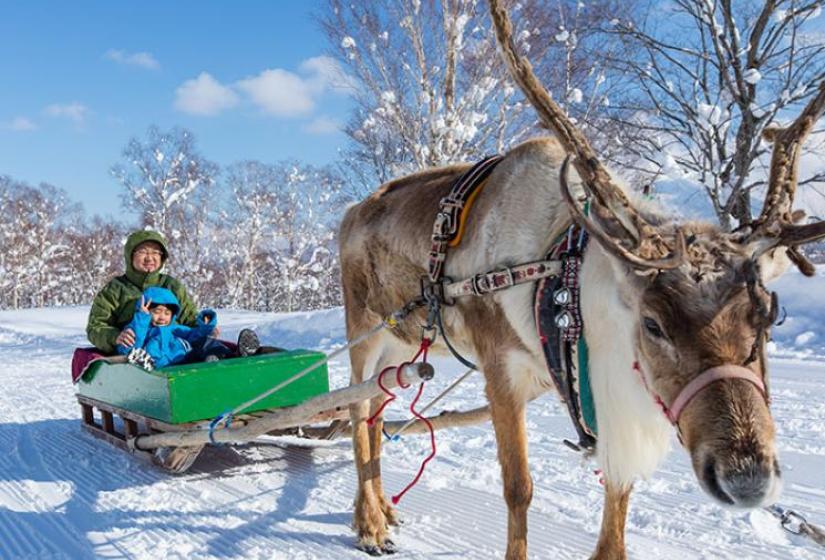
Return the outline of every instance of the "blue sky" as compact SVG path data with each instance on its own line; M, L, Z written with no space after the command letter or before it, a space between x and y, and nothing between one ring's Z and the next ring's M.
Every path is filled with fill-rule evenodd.
M243 159L256 159L268 162L292 158L319 165L334 160L346 137L335 128L346 120L351 103L345 92L334 87L336 67L324 56L327 43L312 16L324 7L321 0L263 1L96 1L78 3L59 1L3 2L0 34L0 172L30 183L49 182L65 189L90 212L115 216L121 212L119 201L120 187L109 174L111 165L120 161L120 153L131 136L143 137L152 123L166 130L177 124L193 131L201 154L222 165Z

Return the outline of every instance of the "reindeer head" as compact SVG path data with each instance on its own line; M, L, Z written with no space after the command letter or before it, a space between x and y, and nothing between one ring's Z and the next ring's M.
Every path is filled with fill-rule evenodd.
M774 447L774 427L769 408L768 381L764 347L777 310L776 297L765 289L765 282L783 273L791 261L809 276L814 268L797 250L798 246L825 236L825 222L796 226L802 215L791 211L796 185L800 146L825 108L825 84L796 121L776 135L766 202L759 218L746 228L731 234L709 224L681 224L643 216L615 184L582 134L558 107L537 80L529 63L515 53L510 20L497 0L490 0L492 17L503 54L512 75L549 129L553 130L570 155L589 200L589 213L585 213L567 185L569 155L561 170L562 191L575 221L587 230L611 258L627 304L636 313L635 348L641 377L679 431L680 439L691 456L696 474L707 493L725 504L752 507L773 501L779 490L779 470Z
M789 263L781 250L754 260L748 246L731 241L728 236L711 227L684 226L688 238L687 251L680 266L643 276L630 291L638 319L635 335L639 374L679 432L680 440L691 455L694 471L705 490L722 503L750 507L774 502L778 494L780 473L774 448L774 427L769 408L768 380L764 346L777 309L776 296L765 289L764 282L770 274L783 271ZM627 277L634 278L638 269L632 269Z

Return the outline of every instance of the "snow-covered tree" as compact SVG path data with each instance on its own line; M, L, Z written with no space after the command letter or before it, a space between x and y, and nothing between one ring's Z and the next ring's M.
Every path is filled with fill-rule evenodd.
M320 308L340 303L337 254L334 241L338 223L343 213L342 181L329 168L318 168L294 162L267 164L255 161L246 161L229 166L226 175L228 200L222 213L218 237L222 239L218 270L223 286L221 300L227 306L284 311Z
M261 290L265 278L276 279L278 274L270 254L278 221L277 202L279 185L282 178L276 166L264 164L256 161L246 161L231 165L227 172L227 186L230 190L229 201L222 218L224 229L222 235L232 240L222 255L222 271L226 292L226 304L234 308L245 308L258 309L267 307L261 299L274 300L269 288Z
M727 229L750 221L753 212L751 194L764 186L771 148L763 138L765 128L791 120L825 77L825 43L818 20L824 0L675 0L659 6L635 23L618 14L607 32L628 45L624 52L637 55L611 59L612 67L633 74L638 87L622 98L623 122L639 130L639 154L653 173L681 174L696 181L708 196L719 221ZM800 177L799 186L825 181L825 170ZM808 144L822 151L822 144Z
M83 219L80 224L62 228L59 232L69 249L68 263L72 272L71 276L72 280L63 287L61 293L56 295L49 304L54 304L60 301L73 304L89 304L100 288L112 278L123 273L124 269L123 247L129 229L122 223L114 223L95 216L90 219Z
M73 281L69 258L70 249L61 233L61 227L73 221L80 209L69 201L65 191L43 182L37 188L7 177L0 177L0 270L1 306L15 308L47 305L52 303L58 294L63 293L67 284Z
M345 130L353 142L346 154L346 167L361 184L361 194L383 181L417 169L475 159L500 151L523 139L535 129L536 118L510 80L497 52L486 2L475 0L400 0L388 3L330 0L321 22L335 56L347 71L357 106ZM528 55L547 86L557 96L561 96L570 113L584 125L599 117L607 101L608 86L598 53L606 49L604 35L598 33L598 24L636 2L558 0L551 3L539 0L525 0L512 7L519 27L518 47Z
M277 209L279 216L275 254L281 270L281 280L286 288L285 301L285 310L314 309L340 304L339 268L336 243L337 228L348 200L343 193L343 181L328 168L318 168L293 162L281 164L284 176Z
M207 221L218 213L211 196L218 172L218 166L201 156L197 150L192 132L177 127L166 133L153 126L148 130L146 142L133 137L123 151L123 161L110 170L124 188L123 199L124 208L139 212L141 225L162 232L170 244L170 259L168 265L187 285L197 297L209 280L209 269L203 264L210 259L211 245L203 243L207 234Z
M210 187L214 184L218 169L216 165L202 157L196 150L193 133L181 128L175 128L168 132L163 132L153 125L148 131L146 142L132 137L122 154L123 162L112 167L111 173L125 189L122 199L125 207L139 213L143 225L167 234L174 232L174 228L180 226L174 219L180 216L180 209L194 194Z

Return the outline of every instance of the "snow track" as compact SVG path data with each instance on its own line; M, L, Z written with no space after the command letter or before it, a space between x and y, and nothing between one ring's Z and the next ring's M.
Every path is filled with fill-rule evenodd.
M349 527L355 482L348 441L312 443L288 438L269 438L255 444L207 449L187 474L174 477L83 432L69 377L70 350L82 342L86 308L0 312L0 357L6 389L0 401L0 559L35 558L262 558L293 559L368 558L353 548L355 539ZM492 430L484 425L438 433L438 455L417 487L405 495L399 509L404 524L392 534L404 559L486 559L502 557L506 538L506 516ZM821 559L823 551L803 538L785 533L768 513L725 510L712 503L698 487L684 452L675 443L672 454L651 480L639 482L631 500L626 539L630 558L778 558ZM528 416L534 497L530 513L530 557L568 559L588 557L596 542L603 494L593 470L560 442L573 434L564 411L549 394L530 404ZM785 485L781 503L806 515L811 522L825 525L825 363L775 360L772 364L773 405ZM265 340L287 345L329 349L342 341L342 317L339 310L288 316L222 312L225 334L231 337L241 326L256 325ZM385 446L385 488L390 495L408 484L429 448L427 438L408 436ZM471 408L481 404L481 378L475 375L447 400L445 408ZM454 363L438 361L436 380L425 389L432 397L461 371ZM346 360L331 364L332 383L338 388L348 382ZM406 417L406 401L392 404L390 417Z

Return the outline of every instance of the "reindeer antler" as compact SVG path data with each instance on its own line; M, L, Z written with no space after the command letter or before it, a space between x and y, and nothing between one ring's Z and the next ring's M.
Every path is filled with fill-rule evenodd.
M657 259L649 260L639 255L642 248L664 255L671 252L655 228L645 221L618 186L613 181L582 133L552 99L536 77L529 62L517 54L512 35L512 24L507 13L498 0L490 0L491 15L503 56L513 78L536 110L545 126L554 131L567 152L576 155L573 164L593 198L592 208L598 219L615 225L625 233L619 238L607 234L591 219L584 218L568 191L565 198L581 225L593 234L608 250L637 267L660 268L675 268L682 262L682 256L677 246L670 259ZM622 245L623 241L634 249L629 250ZM566 182L565 171L561 175Z
M679 266L683 260L687 250L684 234L680 229L676 231L676 245L672 256L663 259L651 260L642 258L624 248L621 244L617 243L600 228L590 228L586 225L589 221L587 217L579 207L570 190L568 182L569 167L571 156L567 155L563 163L560 172L560 179L562 195L571 209L574 220L581 226L586 228L601 244L608 251L637 268L671 269Z
M765 203L758 219L752 223L752 232L745 241L760 245L757 254L763 253L777 246L789 247L789 256L802 272L809 275L813 274L813 266L795 249L800 245L814 241L825 237L825 222L821 221L813 224L801 225L794 224L805 215L792 212L792 206L798 182L798 169L802 146L825 110L825 80L819 86L818 91L798 117L789 127L782 129L770 129L774 144Z

